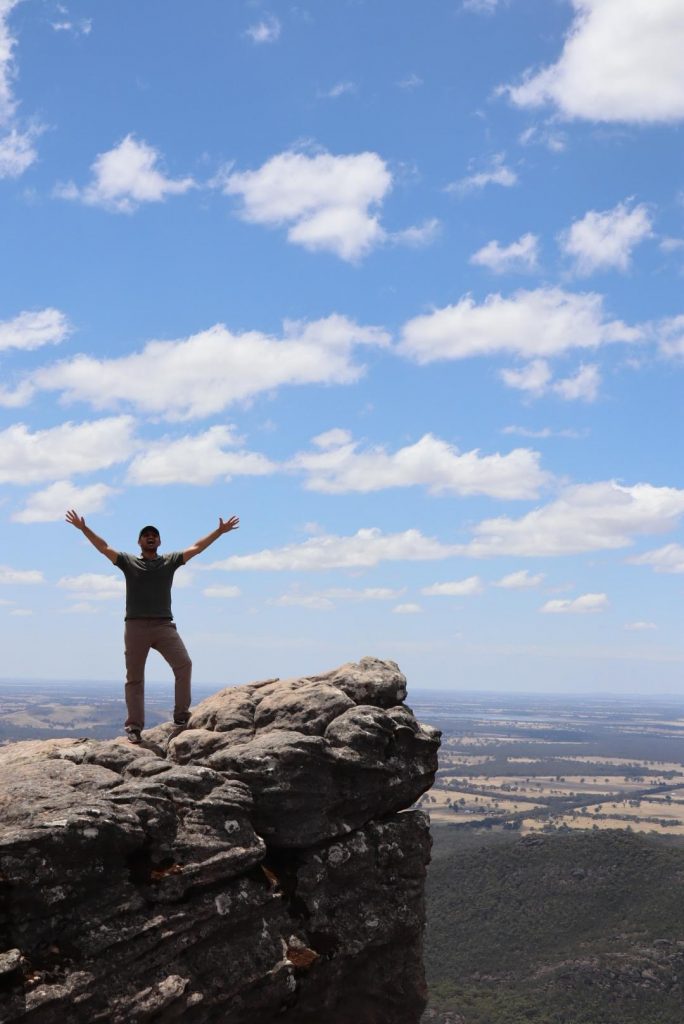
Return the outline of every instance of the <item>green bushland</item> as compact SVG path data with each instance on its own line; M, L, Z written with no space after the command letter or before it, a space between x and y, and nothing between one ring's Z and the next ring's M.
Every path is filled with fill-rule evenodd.
M458 1012L467 1024L682 1024L684 1020L684 844L679 840L624 831L573 832L521 838L516 832L479 832L433 827L434 848L427 889L426 967L432 1008Z

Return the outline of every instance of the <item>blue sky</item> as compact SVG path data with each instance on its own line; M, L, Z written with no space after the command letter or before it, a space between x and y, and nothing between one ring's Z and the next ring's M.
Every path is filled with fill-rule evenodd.
M173 607L200 681L222 684L317 671L368 653L397 660L415 687L675 693L683 669L684 475L681 467L684 232L684 9L678 0L477 0L224 3L0 0L0 626L4 677L116 679L122 672L122 577L62 517L72 506L116 549L134 551L140 525L157 523L165 550L183 549L234 513L241 529L223 538L176 576ZM149 678L166 679L164 663L150 660Z

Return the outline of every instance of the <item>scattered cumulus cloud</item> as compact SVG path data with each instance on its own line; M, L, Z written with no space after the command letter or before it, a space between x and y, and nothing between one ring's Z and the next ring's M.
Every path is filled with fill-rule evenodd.
M588 211L581 219L576 221L560 237L560 246L563 252L574 261L574 269L577 274L585 276L600 270L613 269L624 271L629 269L633 248L653 235L651 215L645 204L633 205L626 200L607 212Z
M122 577L108 574L86 573L75 576L62 577L57 583L58 587L67 591L71 599L85 601L100 601L121 598L125 592L125 584Z
M421 612L422 610L420 605L416 603L403 603L396 606L392 609L393 613L398 614L416 614Z
M500 1L501 0L462 0L462 10L472 12L486 14L492 14L496 9Z
M419 530L410 529L401 533L387 534L378 528L363 528L351 536L321 535L313 537L299 544L293 544L275 549L266 549L252 554L233 556L208 567L216 569L258 571L314 571L330 569L348 569L369 568L385 561L420 561L441 559L458 552L458 547L443 544L436 539L424 536Z
M354 383L364 374L364 367L353 359L354 349L361 345L386 346L390 340L381 328L360 326L343 316L335 315L313 322L285 322L282 339L252 331L235 335L221 324L179 341L151 341L139 352L111 359L82 355L37 370L21 381L16 393L23 402L40 391L58 391L64 401L86 402L99 409L130 405L142 413L177 421L218 414L233 403L250 401L258 395L286 385ZM12 393L3 396L5 404L11 403Z
M509 425L503 428L502 433L509 435L516 435L533 439L560 438L579 439L586 436L586 431L569 428L557 430L549 427L545 427L536 429L515 425Z
M35 125L23 129L18 118L18 102L15 97L13 87L17 71L14 56L16 41L10 29L9 23L10 15L21 0L0 0L0 178L16 178L25 172L37 158L34 142L41 129Z
M269 603L282 607L300 607L317 610L331 610L341 602L361 603L371 601L386 601L399 599L405 588L398 589L386 588L329 588L325 590L314 592L303 592L296 586Z
M307 489L327 493L372 492L394 487L425 486L431 494L457 494L462 496L480 494L507 499L527 499L535 497L550 477L541 469L539 452L520 448L505 454L481 455L478 449L463 453L446 442L427 433L419 441L390 453L381 445L362 451L345 431L335 431L314 440L320 450L296 455L289 463L290 468L308 473Z
M68 481L57 481L45 489L29 496L23 508L12 516L13 521L24 523L50 522L63 520L66 508L77 508L82 515L101 511L109 497L117 492L111 487L104 484L97 484L81 487L76 487Z
M245 34L254 43L258 45L272 43L276 42L280 38L282 27L280 20L276 17L272 15L268 15L258 22L248 27Z
M472 255L469 262L474 265L486 267L496 273L519 272L530 272L537 269L539 253L539 237L531 233L526 233L516 241L507 246L503 246L496 240L492 240Z
M681 359L684 355L684 314L662 320L655 328L655 332L661 354L668 358Z
M587 402L594 402L598 396L601 379L599 368L594 364L581 364L576 373L570 377L554 380L549 362L542 359L536 359L520 369L503 369L500 374L501 378L507 386L526 392L535 397L553 393L568 401L579 400Z
M421 248L431 245L439 235L441 228L441 222L436 218L431 218L418 225L411 226L402 230L392 233L388 238L396 244L403 245L415 248Z
M555 599L547 601L540 610L543 614L580 614L600 612L608 607L608 599L605 593L589 593L573 599Z
M274 472L277 467L262 454L243 450L242 439L236 435L233 427L226 425L215 425L201 434L189 435L175 439L165 438L146 444L143 450L133 459L128 472L128 482L147 486L180 483L187 485L207 485L220 478L228 482L233 476L263 476Z
M528 71L521 84L503 88L517 106L533 108L552 103L564 117L595 121L637 123L674 122L684 119L684 63L681 58L684 47L684 8L679 0L659 0L647 3L642 0L572 0L575 18L567 34L562 52L557 62L539 71Z
M0 351L10 349L32 350L48 344L57 344L64 340L71 332L71 327L65 314L55 308L47 308L37 311L23 311L11 320L0 321Z
M521 290L506 298L499 293L489 294L480 305L468 294L457 303L411 319L404 325L399 352L421 364L446 359L459 359L510 353L525 358L558 356L574 348L596 348L607 343L637 341L643 337L643 330L606 318L601 295L594 293L573 293L554 287L543 287L532 291Z
M656 630L658 627L654 622L640 620L628 623L627 622L624 627L625 631L640 632Z
M474 528L474 539L460 552L475 557L486 557L498 555L539 556L556 556L603 550L614 550L630 546L637 536L662 533L675 528L684 512L684 490L641 483L631 486L624 486L613 481L568 486L553 502L536 509L517 519L505 516L483 520Z
M257 170L231 173L223 180L224 194L240 197L242 204L240 214L245 221L272 227L287 227L288 240L311 251L328 251L347 261L356 262L385 240L386 234L377 216L377 211L392 186L392 176L385 162L374 152L338 156L325 152L310 154L290 150L274 156Z
M190 177L175 179L169 178L159 169L160 153L153 147L129 134L114 148L98 155L91 167L93 174L92 180L87 186L80 188L72 182L56 185L55 194L59 198L81 201L87 205L98 206L113 212L133 213L141 203L164 201L169 195L180 195L195 187L197 183Z
M679 574L684 573L684 546L676 543L672 543L644 553L629 559L631 564L651 566L657 573Z
M20 177L36 160L38 155L35 145L35 141L42 132L42 129L36 126L31 126L22 131L13 126L4 136L0 136L0 179Z
M0 585L30 585L39 584L44 582L44 577L42 572L37 570L21 570L12 568L4 565L0 565Z
M15 424L0 432L0 483L26 485L107 468L128 459L135 448L133 419L127 415L77 424L67 422L55 427L32 432L24 423Z
M355 94L358 90L358 86L353 81L339 81L328 90L319 93L320 98L327 99L337 99L345 95Z
M446 596L450 597L455 596L459 597L480 594L485 589L481 579L477 576L472 576L461 580L438 583L422 588L420 593L426 596Z
M537 587L542 584L545 577L544 573L532 574L528 569L523 569L506 575L494 583L495 586L506 589L528 589Z
M233 599L239 597L241 594L240 587L229 585L216 585L208 587L203 590L203 594L209 598L224 599Z
M518 174L506 165L504 154L500 153L495 155L490 161L488 166L482 170L476 171L460 179L449 184L445 188L446 192L461 195L481 190L490 185L498 185L504 187L512 187L518 183Z

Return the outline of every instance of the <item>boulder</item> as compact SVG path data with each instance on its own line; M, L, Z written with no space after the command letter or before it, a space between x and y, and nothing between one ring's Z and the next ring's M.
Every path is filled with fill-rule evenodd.
M426 1002L422 968L423 886L430 841L424 814L406 809L432 784L437 764L438 732L417 722L404 702L405 680L395 663L367 658L320 676L258 683L222 690L195 708L187 730L167 724L145 732L140 747L123 741L55 740L0 748L0 1018L4 1024L84 1024L182 1021L186 1024L259 1024L278 1021L294 1024L417 1024Z

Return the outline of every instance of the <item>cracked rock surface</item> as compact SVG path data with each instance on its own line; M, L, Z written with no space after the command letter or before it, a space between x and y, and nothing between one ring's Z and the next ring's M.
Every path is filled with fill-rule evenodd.
M189 1024L268 1024L279 1020L296 1024L418 1024L425 1002L422 957L425 870L430 846L426 816L407 809L433 784L440 733L419 723L405 703L406 681L395 662L365 658L317 676L250 684L222 690L196 707L185 730L167 724L145 732L139 748L122 741L57 740L11 744L0 749L0 1019L5 1024L181 1022Z

